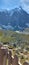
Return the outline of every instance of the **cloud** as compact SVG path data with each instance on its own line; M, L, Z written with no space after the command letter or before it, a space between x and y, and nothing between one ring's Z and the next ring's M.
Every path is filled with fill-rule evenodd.
M29 13L29 0L20 0L21 5L24 10L28 13Z
M0 3L0 8L4 9L3 8L10 10L8 9L13 9L13 8L21 6L25 11L29 13L29 0L1 0Z
M29 0L24 0L24 3L27 5L29 5Z
M21 5L25 5L29 6L29 0L20 0Z

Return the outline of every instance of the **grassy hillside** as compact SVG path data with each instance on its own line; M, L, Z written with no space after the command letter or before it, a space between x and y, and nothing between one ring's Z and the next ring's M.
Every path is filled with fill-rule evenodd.
M20 44L23 43L29 44L29 35L22 34L14 32L15 31L11 31L7 30L9 31L4 30L0 30L0 42L8 42Z

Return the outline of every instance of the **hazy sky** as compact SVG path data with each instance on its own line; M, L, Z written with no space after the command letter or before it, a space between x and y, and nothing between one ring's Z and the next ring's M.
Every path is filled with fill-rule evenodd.
M29 13L29 0L0 0L0 9L9 9L7 10L17 7L22 6L23 9Z

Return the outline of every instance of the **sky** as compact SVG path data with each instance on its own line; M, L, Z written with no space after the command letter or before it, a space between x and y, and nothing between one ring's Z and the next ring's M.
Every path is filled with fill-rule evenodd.
M28 13L29 13L29 0L0 0L0 9L6 9L10 10L20 6Z

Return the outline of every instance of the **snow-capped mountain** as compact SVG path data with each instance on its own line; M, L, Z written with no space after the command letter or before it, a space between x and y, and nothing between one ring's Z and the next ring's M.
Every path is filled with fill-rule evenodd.
M18 8L16 8L9 11L7 10L0 11L0 29L6 29L15 30L19 30L17 31L22 30L23 30L28 27L29 27L29 14L22 9L22 7Z

